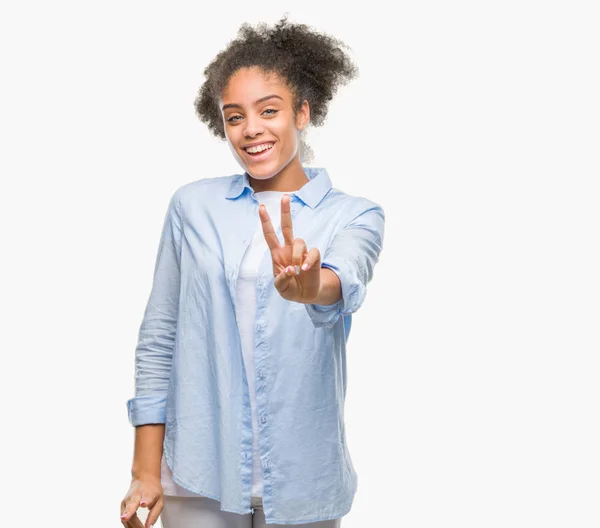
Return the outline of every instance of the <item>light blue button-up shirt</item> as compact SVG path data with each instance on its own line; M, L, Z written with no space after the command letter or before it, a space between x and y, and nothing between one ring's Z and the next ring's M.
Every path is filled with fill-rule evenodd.
M253 440L251 407L235 310L236 281L241 260L256 230L259 204L246 173L198 180L180 186L171 197L161 235L151 291L140 328L135 355L135 396L127 401L129 422L134 426L153 423L165 423L164 453L175 482L188 490L220 501L222 510L243 514L252 513L251 498ZM342 296L338 302L325 306L287 301L276 291L270 250L266 250L258 271L254 352L260 459L263 473L263 507L267 523L299 524L339 518L349 512L357 487L357 477L346 443L343 414L346 389L346 348L352 316L362 304L382 248L385 221L383 207L365 198L353 196L333 188L326 169L303 167L309 181L290 197L294 238L303 238L308 249L318 247L323 266L332 269L340 277ZM281 227L276 233L282 243Z

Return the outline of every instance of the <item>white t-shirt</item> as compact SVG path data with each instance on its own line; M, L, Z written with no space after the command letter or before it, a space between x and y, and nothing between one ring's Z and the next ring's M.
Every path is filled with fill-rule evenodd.
M264 255L269 249L265 240L260 219L257 214L256 230L252 240L245 253L241 263L236 288L236 313L240 334L242 351L249 388L252 416L254 453L253 458L252 497L262 497L263 492L262 471L258 447L258 420L256 410L254 366L254 327L256 315L256 281L258 269ZM285 192L280 191L255 192L255 197L266 206L273 226L276 232L280 225L281 213L281 199ZM180 486L172 480L172 475L163 453L161 464L161 484L165 495L174 496L186 496L191 497L199 495Z

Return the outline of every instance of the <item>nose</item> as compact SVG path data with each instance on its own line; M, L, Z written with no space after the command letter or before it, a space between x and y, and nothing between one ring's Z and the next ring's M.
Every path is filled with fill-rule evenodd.
M253 138L257 135L263 133L262 127L258 118L253 116L247 116L244 126L244 135L249 138Z

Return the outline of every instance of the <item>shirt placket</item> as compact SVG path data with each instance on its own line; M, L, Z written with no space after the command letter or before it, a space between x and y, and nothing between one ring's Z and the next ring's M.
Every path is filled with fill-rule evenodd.
M271 423L271 418L268 407L268 395L269 373L271 368L269 351L270 347L267 334L268 320L268 303L269 295L278 295L271 291L274 279L270 252L267 248L260 263L257 275L256 288L256 316L254 330L254 360L256 400L256 409L259 426L258 437L259 451L263 476L263 507L270 507L270 490L273 483L270 481L272 462L269 428ZM241 250L237 251L230 278L230 292L235 306L236 283L243 257L254 235L259 204L258 200L251 193L248 197L250 218L244 218L242 225L249 226L244 229L240 246ZM253 446L251 441L245 441L241 446L243 453L242 459L248 467L252 467ZM293 221L297 218L298 214L303 208L303 202L291 195L290 210ZM283 242L280 224L276 231L279 242ZM248 439L253 436L246 431L241 437ZM244 413L251 412L248 402L248 408L244 409ZM246 489L245 495L250 498L250 490ZM243 400L249 402L249 397ZM252 482L247 484L251 488ZM246 382L246 391L248 386Z

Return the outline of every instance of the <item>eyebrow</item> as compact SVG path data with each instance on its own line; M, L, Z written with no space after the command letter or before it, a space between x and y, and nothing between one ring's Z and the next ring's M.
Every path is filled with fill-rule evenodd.
M271 95L266 96L259 99L254 102L255 105L265 101L272 98L277 98L283 101L283 98L275 94L271 94ZM228 108L241 108L240 104L230 103L228 104L223 105L222 109L223 111L227 109Z

